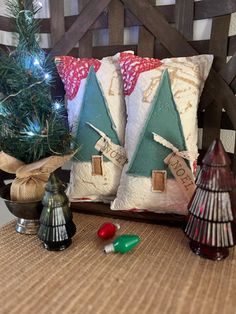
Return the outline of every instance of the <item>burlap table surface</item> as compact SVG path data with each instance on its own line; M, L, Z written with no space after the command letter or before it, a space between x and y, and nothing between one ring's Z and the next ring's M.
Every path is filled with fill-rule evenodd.
M0 229L0 314L23 313L60 313L64 314L79 313L85 314L114 313L138 313L142 314L161 313L208 313L236 313L236 282L235 251L231 249L229 257L222 262L214 262L200 258L192 253L188 246L188 240L181 229L164 226L120 220L111 220L120 223L121 228L118 234L131 233L138 234L142 240L136 248L124 255L111 253L106 255L103 251L104 242L96 237L96 233L101 224L109 219L106 218L75 213L73 218L77 226L77 232L70 247L61 252L50 252L44 249L37 237L17 234L14 229L14 222L10 223Z

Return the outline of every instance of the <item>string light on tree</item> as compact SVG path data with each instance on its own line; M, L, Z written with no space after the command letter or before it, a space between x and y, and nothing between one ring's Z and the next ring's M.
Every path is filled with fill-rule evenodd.
M32 63L36 66L39 66L40 64L39 60L36 58L34 59L34 63Z
M53 103L53 109L56 110L60 110L62 108L62 104L60 102L57 102Z

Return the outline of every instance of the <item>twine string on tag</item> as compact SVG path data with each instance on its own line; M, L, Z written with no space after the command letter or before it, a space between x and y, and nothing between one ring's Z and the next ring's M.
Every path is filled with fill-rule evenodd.
M197 154L193 152L185 151L181 151L171 143L167 140L161 136L153 132L152 132L154 140L167 148L168 148L173 151L172 152L178 156L188 160L191 161L193 161L197 159L198 154Z
M85 123L88 125L92 128L105 140L110 143L111 143L111 139L103 132L97 128L92 124L88 122Z

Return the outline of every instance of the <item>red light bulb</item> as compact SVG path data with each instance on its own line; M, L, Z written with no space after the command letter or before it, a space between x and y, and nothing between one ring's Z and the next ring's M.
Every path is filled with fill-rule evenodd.
M110 239L111 238L115 235L116 231L120 229L120 225L119 224L115 224L107 222L107 223L102 224L97 233L98 237L104 240Z

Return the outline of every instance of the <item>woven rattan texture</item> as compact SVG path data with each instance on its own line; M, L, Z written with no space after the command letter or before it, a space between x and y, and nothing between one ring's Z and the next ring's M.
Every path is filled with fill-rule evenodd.
M14 229L14 222L4 226L0 231L0 314L24 313L61 313L65 314L78 313L84 314L91 313L95 314L104 313L122 314L137 313L143 314L160 313L176 313L180 314L203 313L235 313L236 309L235 293L236 289L236 279L235 254L233 248L226 260L219 262L208 261L194 255L188 248L188 242L181 229L149 224L118 220L121 225L120 233L134 233L140 235L142 242L132 251L124 255L116 254L105 255L102 250L104 243L96 237L96 232L99 227L106 219L101 217L79 214L75 213L74 220L78 229L71 246L63 252L50 252L45 250L36 236L29 236L17 234Z

